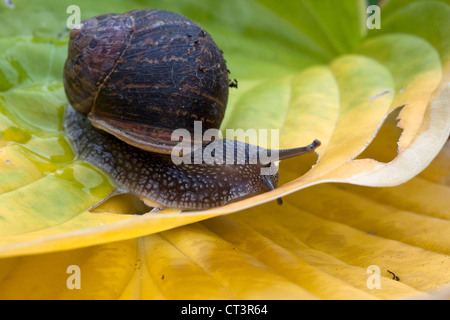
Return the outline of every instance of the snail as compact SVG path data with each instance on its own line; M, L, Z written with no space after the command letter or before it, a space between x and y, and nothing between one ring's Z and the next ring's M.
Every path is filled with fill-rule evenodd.
M176 208L187 210L212 208L275 189L278 185L278 170L261 175L261 169L273 168L273 161L267 163L260 160L261 151L267 154L277 153L279 160L312 152L321 144L318 140L305 147L282 150L268 150L242 142L224 139L209 141L202 140L203 135L195 134L195 121L201 121L203 133L210 129L218 129L222 123L228 98L228 88L237 86L237 81L230 81L223 53L204 29L187 18L172 12L150 9L132 11L122 14L106 14L83 21L78 29L73 29L70 34L68 54L63 73L64 86L69 105L64 116L63 127L74 149L77 156L107 172L115 182L119 190L136 194L148 205L158 208ZM194 163L174 163L172 152L180 141L172 141L172 132L182 127L192 134L185 144L201 146L195 150L206 151L222 161L212 163L204 160ZM238 158L243 161L230 163L227 152L218 154L219 147L234 153L234 161ZM184 160L194 160L196 152L181 154Z

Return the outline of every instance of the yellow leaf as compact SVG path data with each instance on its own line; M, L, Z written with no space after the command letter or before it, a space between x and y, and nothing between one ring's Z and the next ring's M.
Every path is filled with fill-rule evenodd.
M219 217L135 239L53 253L0 259L0 298L5 299L366 299L443 298L450 288L450 219L447 203L450 195L449 172L440 165L450 161L450 142L424 173L401 186L388 188L372 188L342 184L323 184L302 190L285 198L284 208L270 203L227 216ZM373 272L373 266L378 267L379 275ZM122 199L117 204L131 201ZM72 288L78 282L80 289ZM435 179L439 175L447 179ZM378 275L379 282L372 280ZM118 204L111 207L118 210Z

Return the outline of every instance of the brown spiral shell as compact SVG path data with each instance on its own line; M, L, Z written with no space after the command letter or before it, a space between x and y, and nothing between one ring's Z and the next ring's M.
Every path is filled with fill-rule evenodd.
M69 51L64 70L64 87L69 101L76 110L87 116L95 127L103 130L132 145L145 150L169 154L178 141L171 142L171 135L174 129L183 128L193 133L194 129L194 121L202 121L203 132L211 128L219 128L224 116L228 95L229 84L228 71L222 53L208 33L197 24L179 14L159 10L148 9L131 11L123 14L105 14L83 21L79 29L73 29L70 35Z

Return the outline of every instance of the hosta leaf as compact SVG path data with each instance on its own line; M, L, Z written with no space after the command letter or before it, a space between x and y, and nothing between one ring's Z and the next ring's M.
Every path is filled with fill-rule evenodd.
M273 202L226 216L222 216L139 238L90 247L45 254L0 259L0 298L7 299L258 299L371 299L442 298L442 293L435 292L436 287L449 293L450 247L449 238L450 218L447 208L450 184L444 181L436 182L436 176L448 177L448 170L442 169L440 163L449 163L450 143L424 173L399 187L376 189L346 184L323 184L302 190L285 198L286 207L281 211ZM379 267L380 281L378 287L372 287L372 268ZM80 289L70 289L73 283L79 283ZM399 277L397 282L389 271Z
M59 1L56 6L44 0L30 4L17 0L14 9L0 7L0 22L5 25L0 34L0 95L0 255L4 257L43 253L23 261L50 273L70 264L73 255L85 258L86 285L94 287L81 292L65 290L64 283L42 291L20 291L28 278L24 276L25 266L15 257L0 261L5 295L21 292L24 296L91 297L146 297L185 298L192 290L179 290L202 283L194 297L247 298L348 298L352 296L390 298L428 291L445 283L436 275L447 265L447 241L439 238L448 234L447 219L444 208L438 205L425 217L385 207L383 202L376 207L386 213L381 219L375 210L362 210L371 205L377 194L347 186L314 185L335 182L373 186L391 186L406 182L426 168L447 140L450 129L449 91L450 31L448 19L449 3L435 1L391 4L382 12L382 29L366 31L365 1L277 1L187 1L79 2L83 19L106 12L121 12L141 7L152 7L179 12L198 22L213 35L225 54L232 77L239 79L239 90L231 90L227 113L221 129L280 129L280 148L307 145L315 138L323 142L316 157L312 156L286 161L280 167L282 185L274 191L208 211L180 213L176 210L165 210L158 214L134 215L146 210L135 199L125 196L113 198L94 210L90 208L112 193L114 185L106 175L87 163L76 159L62 131L61 120L67 102L62 85L62 66L66 56L68 34L64 31L69 1ZM367 267L372 264L381 265L386 283L383 291L371 291L366 288ZM424 260L428 277L418 280L411 266L419 268ZM446 187L414 179L439 194L446 193ZM330 203L338 202L336 211L319 206L321 195ZM387 268L400 273L402 282L388 281ZM281 208L269 201L292 194ZM340 199L352 202L354 211L347 213ZM411 201L403 210L423 214ZM394 111L399 117L398 127L388 122ZM46 259L61 261L53 267L41 262ZM279 265L267 258L273 254L280 258ZM115 282L108 282L107 272L116 275ZM58 274L54 281L63 281L68 274ZM391 153L382 146L398 144ZM139 272L129 268L141 260ZM255 281L253 286L243 285L249 277ZM254 236L239 240L245 231ZM430 172L437 181L446 177ZM213 217L247 209L226 217ZM401 128L401 136L395 135L396 128ZM308 206L301 201L302 197L308 199ZM118 258L118 263L103 264ZM151 255L155 248L165 249ZM77 248L69 252L49 253ZM17 272L9 268L19 264Z
M448 38L450 22L447 17L450 14L449 1L407 1L401 0L399 1L389 1L383 9L386 18L384 21L383 28L370 30L369 36L374 36L387 33L407 33L416 35L425 39L438 51L441 56L444 65L447 69L450 58L450 42ZM423 27L425 23L428 27ZM411 22L413 18L414 23Z

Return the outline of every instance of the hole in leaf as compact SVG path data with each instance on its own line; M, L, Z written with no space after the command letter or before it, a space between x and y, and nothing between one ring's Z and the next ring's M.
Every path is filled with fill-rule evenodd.
M395 109L388 115L374 138L363 152L354 159L366 159L368 158L373 159L379 162L386 163L390 162L396 158L398 154L398 142L403 131L403 129L397 126L397 125L400 120L399 115L404 106L404 105Z
M124 214L139 215L144 214L148 212L152 209L144 204L138 197L132 194L124 193L111 196L106 200L97 206L96 206L89 211L92 213L107 213Z
M279 186L291 181L305 174L317 163L318 159L318 155L315 153L306 154L296 157L280 161L279 172Z

